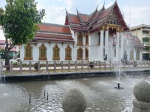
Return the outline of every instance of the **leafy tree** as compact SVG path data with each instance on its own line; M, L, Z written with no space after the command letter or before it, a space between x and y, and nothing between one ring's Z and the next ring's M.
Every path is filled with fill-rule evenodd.
M36 0L6 0L6 4L5 9L4 11L1 7L0 12L0 24L1 24L5 34L6 43L5 52L5 65L9 65L9 61L10 59L8 53L15 45L25 44L33 38L35 34L38 29L37 23L40 23L45 14L45 10L43 9L39 11L37 9L37 2L34 1ZM8 44L8 40L9 40L13 43ZM9 70L9 67L7 67L7 70Z

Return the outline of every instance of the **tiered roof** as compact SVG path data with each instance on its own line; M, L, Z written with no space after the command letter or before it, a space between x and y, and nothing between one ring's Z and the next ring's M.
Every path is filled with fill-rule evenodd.
M65 25L60 25L48 23L41 23L43 24L38 24L39 30L36 34L32 42L39 41L47 40L49 41L66 42L70 42L74 43L74 41L71 34L69 26Z
M117 21L119 21L119 25L123 27L125 31L129 29L128 28L123 18L119 8L117 4L117 2L115 2L112 6L106 9L105 10L104 6L99 10L97 10L97 7L95 11L88 15L87 14L83 14L77 11L77 14L70 14L70 13L66 11L66 16L65 25L61 25L46 23L38 24L38 25L40 29L36 34L34 40L33 38L32 42L41 41L49 41L70 42L74 43L74 40L71 33L70 28L74 31L89 32L93 32L97 30L103 26L110 18L111 20L111 16L113 16L112 12L115 12L115 15L117 15Z
M70 26L72 30L85 31L91 32L97 30L105 24L108 19L110 19L111 13L114 11L116 13L118 21L125 31L129 29L128 28L125 22L118 6L117 2L116 1L113 5L106 9L105 10L104 6L98 11L97 9L92 13L90 15L79 13L77 10L77 15L73 14L70 14L70 13L66 11L66 16L65 25L69 25Z

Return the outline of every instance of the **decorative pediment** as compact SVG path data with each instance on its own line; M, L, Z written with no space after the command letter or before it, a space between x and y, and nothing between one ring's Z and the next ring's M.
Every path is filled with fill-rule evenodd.
M120 22L119 18L115 10L112 10L109 15L107 21L107 23L112 24L121 25Z

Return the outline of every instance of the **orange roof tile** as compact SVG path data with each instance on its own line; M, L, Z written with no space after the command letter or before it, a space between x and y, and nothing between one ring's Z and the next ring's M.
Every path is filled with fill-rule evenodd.
M38 33L34 36L37 37L41 37L54 38L58 38L62 39L60 38L65 39L63 38L69 39L73 39L71 35L70 36L60 35L50 34Z
M71 14L69 15L70 19L70 22L76 23L80 23L80 21L77 15L73 15Z
M81 14L79 14L80 18L81 18L82 22L87 22L87 21L89 17L89 15Z
M41 23L43 24L38 24L38 26L40 29L40 31L50 32L55 33L60 33L67 34L71 34L69 27L69 26L64 25L60 25L47 23Z

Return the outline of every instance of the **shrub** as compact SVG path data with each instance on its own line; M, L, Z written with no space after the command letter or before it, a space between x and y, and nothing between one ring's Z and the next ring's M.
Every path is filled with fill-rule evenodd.
M93 68L93 62L90 62L89 64L90 68Z
M35 63L34 66L35 70L38 70L38 63ZM40 67L41 69L41 64Z
M13 62L13 65L18 65L18 63L17 62Z

